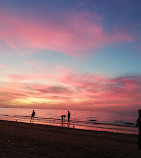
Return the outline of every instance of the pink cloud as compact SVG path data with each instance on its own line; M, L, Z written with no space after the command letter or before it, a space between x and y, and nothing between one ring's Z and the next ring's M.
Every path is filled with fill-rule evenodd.
M2 105L13 105L13 101L18 99L27 100L34 97L32 105L40 104L41 107L48 107L57 108L61 104L62 109L64 107L69 103L70 107L73 109L86 109L86 108L90 109L97 108L97 109L106 107L110 108L119 107L123 108L124 107L129 107L133 108L133 106L141 106L141 76L125 76L118 78L109 78L95 74L88 74L66 73L66 76L59 77L59 80L54 82L54 84L45 83L31 84L31 81L34 81L34 78L30 78L27 76L17 76L13 75L11 82L6 83L1 85L0 101ZM40 100L52 100L54 103L41 103ZM28 81L27 83L21 82L26 79ZM39 102L35 101L39 98Z
M4 69L6 66L7 65L0 64L0 69Z
M24 71L24 70L19 73L8 73L13 71L13 68L9 67L8 70L8 72L3 72L0 74L4 77L3 81L4 80L8 82L17 83L33 83L37 82L44 83L46 82L50 84L58 84L58 80L61 80L62 77L67 75L74 70L70 67L62 66L57 65L59 64L55 64L51 62L50 62L43 66L48 67L47 68L47 71L45 71L44 67L42 66L40 62L33 61L29 61L25 63L28 67L32 68L33 71L31 72Z
M85 55L90 52L101 48L105 46L113 43L122 42L131 42L134 38L129 34L122 32L106 33L102 25L99 21L100 17L96 14L84 13L74 13L69 16L67 20L62 24L56 23L53 21L49 20L43 25L36 22L31 22L27 20L23 21L11 15L5 14L0 13L0 20L4 22L0 24L0 33L1 35L0 40L5 42L8 46L15 50L23 48L39 48L57 51L67 54L72 55L78 55L82 54Z

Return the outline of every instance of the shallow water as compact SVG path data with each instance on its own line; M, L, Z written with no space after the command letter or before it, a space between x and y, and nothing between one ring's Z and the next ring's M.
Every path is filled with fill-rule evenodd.
M71 119L70 123L67 122L67 116L66 118L65 122L62 123L61 119L61 115L67 115L67 110L56 110L38 109L34 109L36 113L34 121L34 123L45 124L55 125L60 126L73 128L77 128L90 130L107 131L121 133L137 134L138 130L135 126L137 117L137 113L133 112L132 113L126 112L111 112L91 111L85 111L71 110ZM31 112L32 114L32 109L27 108L0 108L0 119L7 120L23 122L30 122Z

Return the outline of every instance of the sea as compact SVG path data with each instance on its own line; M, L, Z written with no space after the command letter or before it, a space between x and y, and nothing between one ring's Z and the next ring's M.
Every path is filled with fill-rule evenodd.
M136 127L136 121L138 116L138 112L120 112L90 111L70 110L71 115L70 122L69 124L67 121L67 110L59 110L39 109L34 109L35 110L35 117L33 122L32 120L32 123L41 124L52 125L59 126L67 128L72 128L88 130L105 131L119 133L138 134L138 130ZM5 120L21 122L30 123L31 114L33 110L33 109L26 108L0 108L0 120ZM65 121L62 122L61 115L66 115Z

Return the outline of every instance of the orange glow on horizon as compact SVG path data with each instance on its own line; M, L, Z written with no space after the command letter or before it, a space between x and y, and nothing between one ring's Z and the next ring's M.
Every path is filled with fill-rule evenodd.
M13 104L20 105L20 104L25 105L34 104L32 103L37 104L42 104L43 103L52 104L62 102L59 100L48 99L42 98L23 98L25 99L19 98L21 99L16 99L12 101Z

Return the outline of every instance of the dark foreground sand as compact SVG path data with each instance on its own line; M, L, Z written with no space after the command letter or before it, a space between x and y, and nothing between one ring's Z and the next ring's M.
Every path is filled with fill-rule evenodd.
M105 132L90 131L73 129L60 127L42 125L22 123L6 121L0 121L0 158L10 157L11 158L24 158L22 157L29 158L38 158L42 157L49 158L141 158L141 151L138 150L137 141L137 135L120 134Z

